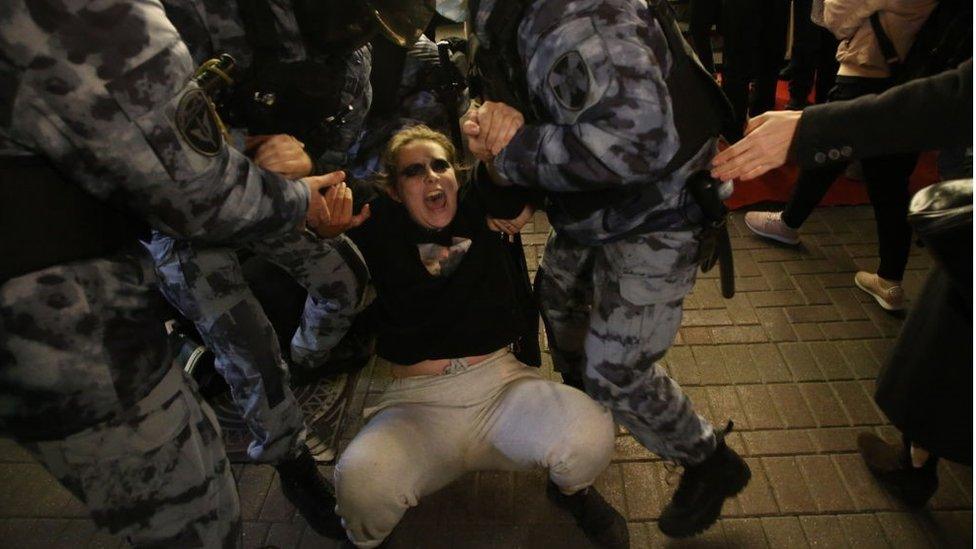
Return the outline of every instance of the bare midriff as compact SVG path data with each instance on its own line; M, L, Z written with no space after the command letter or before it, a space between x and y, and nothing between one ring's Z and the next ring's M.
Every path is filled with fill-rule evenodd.
M432 359L423 361L410 365L403 365L393 364L391 368L391 373L394 378L401 378L425 375L441 375L450 364L452 359ZM494 353L490 353L482 355L465 357L462 360L469 366L473 366L487 359Z

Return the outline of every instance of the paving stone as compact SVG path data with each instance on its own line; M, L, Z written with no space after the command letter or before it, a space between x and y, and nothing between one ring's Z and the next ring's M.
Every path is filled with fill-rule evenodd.
M786 428L790 429L816 426L816 422L803 397L795 384L772 384L767 386L773 402L784 421Z
M936 547L971 548L973 544L972 511L969 511L947 512L934 512L931 516L933 523L930 538Z
M679 334L686 345L707 345L713 343L712 328L706 327L688 327L686 328L680 328Z
M704 387L686 386L682 388L691 402L694 409L705 417L712 418L716 424L727 418L717 418L713 417L709 404L708 392Z
M285 496L281 490L281 482L279 476L275 473L266 497L260 511L259 516L260 520L264 521L283 522L289 522L295 514L295 509Z
M694 295L704 309L721 309L725 307L725 300L721 293L718 281L713 279L701 279L695 286L694 291Z
M831 305L809 305L805 306L797 306L784 308L790 323L819 322L829 322L841 320L841 319L835 307Z
M852 379L855 377L845 358L838 348L836 342L811 342L809 345L812 353L820 368L828 380Z
M682 319L682 326L715 326L732 325L733 323L727 311L723 309L706 309L708 310L684 311Z
M667 473L662 462L620 463L623 474L624 489L629 520L644 520L655 519L659 516L664 502L668 501L673 490L666 482Z
M787 246L769 242L769 246L751 251L753 259L760 263L765 262L782 262L798 260L809 260L822 258L818 250L813 250L807 249L802 246Z
M690 347L683 347L679 348L671 347L665 356L665 360L672 378L682 386L689 385L701 385L701 378L694 356Z
M298 547L302 534L306 527L306 524L294 524L287 522L277 522L271 524L269 530L266 540L267 545L274 545L280 547Z
M615 445L613 457L613 462L628 461L645 461L655 459L655 455L651 453L631 435L619 436L615 438Z
M630 547L635 548L650 548L660 546L654 543L655 537L650 531L650 529L658 530L654 524L643 522L628 522L627 524L630 536Z
M970 502L972 501L972 492L973 482L972 467L960 464L942 461L948 469L948 470L957 481L960 487L966 495Z
M775 290L766 292L752 292L748 294L750 301L754 307L780 307L802 305L806 303L802 294L795 290Z
M722 520L726 539L728 547L737 548L748 549L768 547L761 520L757 518L748 518L740 519L728 518ZM634 547L651 547L649 546L631 545Z
M926 548L932 546L918 524L916 523L911 514L902 512L881 512L876 514L887 538L891 544L899 547L912 548Z
M735 279L735 288L737 293L742 292L766 291L771 289L765 278L762 276L737 276ZM736 257L736 262L739 260ZM758 269L756 272L759 273Z
M762 385L745 385L737 387L742 406L749 419L749 423L752 429L772 429L785 427L783 421L778 413L766 386Z
M848 415L852 420L855 425L872 425L882 423L882 418L872 401L859 383L852 381L846 381L842 382L832 382L831 384L835 392L839 397Z
M697 364L701 379L701 383L705 385L727 385L731 383L730 375L726 367L726 360L723 352L724 346L720 347L692 346L692 351Z
M848 365L849 365L857 378L862 379L875 379L880 369L880 364L864 341L856 340L854 341L842 341L836 342L836 347L844 356Z
M972 508L972 501L962 489L952 473L946 460L940 460L938 464L939 487L929 502L929 507L936 509L949 509Z
M761 521L771 548L788 548L792 549L796 548L809 547L797 517L791 516L785 517L763 517Z
M757 383L763 380L759 370L759 368L750 351L748 345L742 344L736 344L717 347L721 351L731 382L736 384L745 383Z
M756 311L760 324L765 331L769 341L777 342L788 341L796 341L797 337L791 326L790 322L782 309L778 308L763 308Z
M270 527L270 523L254 521L245 521L243 524L243 535L244 549L256 549L266 545L265 541Z
M829 456L822 455L818 456L796 456L796 462L806 480L817 509L822 512L854 511L856 508L833 462Z
M843 275L846 281L842 283L840 288L828 287L826 291L841 319L850 321L853 320L864 320L868 319L867 315L861 305L852 292L851 287L853 283L852 277L848 275ZM822 278L820 282L827 286Z
M247 464L243 469L238 479L238 488L242 519L246 521L258 518L262 506L271 486L276 471L270 465L257 465Z
M711 339L708 343L720 344L737 343L754 343L767 341L767 336L764 330L759 326L750 326L709 327L711 334Z
M796 323L792 325L794 331L797 335L798 341L821 341L827 339L820 328L818 323Z
M823 323L819 326L828 340L860 339L878 337L880 334L874 324L869 321L845 321L841 322Z
M742 514L754 516L759 515L772 515L779 512L766 472L760 459L747 457L744 459L751 469L751 479L748 485L734 498L740 507Z
M775 344L758 344L750 346L750 351L762 378L765 383L771 383L792 381L792 377L791 373L786 365Z
M837 520L840 524L850 546L857 549L887 549L889 545L879 522L874 514L851 514L837 516Z
M61 532L73 521L50 519L35 519L0 519L0 542L5 547L20 549L48 549L52 547L58 547L62 548L84 546L82 545L67 545L61 544Z
M58 531L58 537L52 546L70 548L84 547L99 546L112 548L128 546L120 537L98 531L93 521L86 519L64 521L65 525Z
M815 274L824 273L832 273L838 271L837 267L829 260L825 259L813 260L795 260L782 262L784 269L788 274L795 275Z
M850 425L850 421L829 385L825 383L799 383L800 390L817 420L819 427Z
M758 318L746 294L737 292L734 297L725 301L725 306L730 318L735 325L751 325L758 324Z
M893 338L897 337L904 322L904 312L896 314L885 310L879 307L864 306L865 313L874 324L883 337L888 338Z
M831 300L825 289L819 280L816 275L793 275L792 279L806 300L806 303L810 305L826 305L831 304Z
M341 547L337 541L321 535L316 532L311 528L305 528L298 546L299 549L338 549Z
M67 508L74 507L72 495L64 488L38 462L30 463L9 463L0 468L0 484L3 488L0 492L0 517L60 517Z
M476 473L476 486L473 496L477 513L480 518L479 522L495 524L500 523L513 523L515 510L514 487L514 480L513 473L509 471L481 471Z
M764 457L762 462L780 510L788 514L810 510L815 508L815 503L795 461L794 457Z
M811 548L834 549L846 547L847 543L845 536L840 523L835 516L801 516L799 520L808 542Z
M865 511L886 510L895 508L895 504L873 477L858 454L845 454L831 456L837 466L858 510Z
M858 434L867 430L862 427L851 428L847 427L839 428L826 428L812 429L807 431L814 443L820 453L856 452L857 448L856 439Z
M764 430L760 431L749 431L740 433L749 455L754 456L807 454L815 452L816 448L807 431L803 430Z
M732 418L741 430L751 430L751 424L739 401L738 395L734 386L708 386L707 390L710 407L713 417L717 420L716 423L723 421L721 418Z
M813 355L808 344L804 343L779 343L777 346L786 363L795 381L821 381L825 379L823 374L817 365L817 362Z
M626 497L623 479L623 473L620 465L611 465L595 480L594 486L613 507L623 516L627 517ZM516 507L521 507L522 499L516 499Z
M757 263L749 251L744 251L742 252L736 253L734 261L734 274L738 277L755 277L761 275L761 272L758 267ZM717 274L718 268L709 271Z
M539 470L516 474L514 478L514 493L518 508L514 521L519 524L563 524L573 521L570 516L551 503L545 493L548 476L545 471ZM601 476L607 476L620 480L620 469L618 465L610 465ZM453 503L442 496L442 501L446 506ZM434 507L435 512L440 508Z
M25 463L30 463L34 462L33 457L21 446L11 439L7 438L0 438L0 462Z

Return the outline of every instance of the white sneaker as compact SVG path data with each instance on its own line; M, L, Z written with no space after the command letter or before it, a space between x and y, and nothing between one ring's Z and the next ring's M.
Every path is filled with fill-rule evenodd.
M749 212L745 214L744 221L747 227L757 235L790 245L797 245L800 241L797 230L788 227L781 219L781 212L760 212Z

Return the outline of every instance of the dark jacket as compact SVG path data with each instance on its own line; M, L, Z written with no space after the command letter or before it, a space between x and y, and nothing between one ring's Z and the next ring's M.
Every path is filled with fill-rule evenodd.
M869 95L854 100L814 106L805 109L799 123L793 144L795 157L801 168L807 169L850 160L894 153L916 152L972 144L973 90L972 59L956 68L934 76L913 81L893 88L879 95Z

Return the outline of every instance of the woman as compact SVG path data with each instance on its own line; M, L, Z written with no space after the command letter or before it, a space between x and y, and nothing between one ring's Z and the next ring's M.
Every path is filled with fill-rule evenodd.
M335 472L338 509L350 539L359 547L375 547L387 537L409 507L469 471L493 469L523 470L535 467L549 468L549 498L570 510L587 537L604 547L627 547L626 522L590 485L608 464L613 448L613 425L609 413L578 390L543 379L537 370L519 363L507 348L520 332L522 318L513 287L513 273L502 248L501 236L489 229L484 197L473 184L461 185L457 179L455 150L448 138L422 125L401 131L393 137L384 154L385 175L380 196L370 202L371 220L350 234L366 258L376 290L377 354L392 363L394 380L376 405L365 410L368 422L339 459ZM513 222L491 223L518 230L532 212L525 209Z
M935 0L881 0L869 2L858 0L827 0L824 4L824 23L841 41L836 57L840 65L835 85L830 94L830 101L840 101L882 92L892 86L892 72L872 23L872 15L876 13L876 21L900 58L904 58L912 44L916 34L936 4ZM862 160L865 184L875 213L878 236L880 264L876 273L861 271L855 274L855 285L874 298L882 308L893 311L904 309L904 294L901 284L911 246L911 230L907 221L909 199L908 184L917 159L917 154L891 154ZM746 226L758 235L788 244L799 244L797 230L812 212L843 169L843 165L837 167L805 170L800 173L791 197L783 212L751 212L745 215ZM822 163L851 157L853 147L841 144L822 155Z

